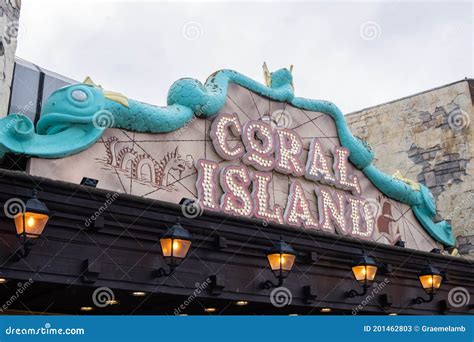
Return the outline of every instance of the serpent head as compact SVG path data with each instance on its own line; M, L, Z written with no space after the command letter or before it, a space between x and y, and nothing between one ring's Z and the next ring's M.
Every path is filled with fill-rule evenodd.
M104 109L106 100L102 89L93 85L81 84L77 84L61 88L52 93L43 107L41 118L37 125L37 132L40 134L53 134L61 131L73 124L92 124L94 115Z
M0 121L0 130L4 133L0 140L0 156L7 152L47 158L55 158L62 157L79 152L86 149L99 139L106 127L94 125L94 119L104 108L106 100L103 90L98 87L84 84L77 84L62 88L54 92L44 104L41 118L38 122L35 133L33 121L25 115L13 113Z

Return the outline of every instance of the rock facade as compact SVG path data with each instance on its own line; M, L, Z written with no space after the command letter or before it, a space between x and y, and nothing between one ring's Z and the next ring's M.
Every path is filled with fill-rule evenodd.
M386 172L392 174L398 170L406 177L421 182L429 188L437 200L438 210L442 217L451 221L461 254L474 256L474 154L473 141L474 131L473 124L474 80L467 79L411 96L349 114L346 117L353 133L369 143L375 151L377 166Z

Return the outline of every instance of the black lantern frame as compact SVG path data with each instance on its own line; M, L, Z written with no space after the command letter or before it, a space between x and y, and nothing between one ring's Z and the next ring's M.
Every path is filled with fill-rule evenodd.
M420 297L413 299L413 304L429 303L433 300L435 295L441 286L444 280L445 276L440 270L433 266L432 267L431 263L421 271L418 276L421 285L426 293L428 294L429 298L427 299ZM423 282L423 277L431 277L431 283L431 287L425 287L425 284ZM435 279L438 279L439 276L439 286L434 285L436 284Z
M367 293L367 289L371 286L376 276L379 267L379 263L369 256L364 253L362 256L355 259L351 269L355 279L363 289L361 293L360 293L353 289L348 292L347 295L352 298L354 297L361 296L365 295ZM355 273L354 268L360 266L364 266L365 270L364 279L358 280ZM374 275L373 279L368 279L367 276L368 272L367 271L367 267L375 267Z
M182 226L180 222L179 216L176 222L160 239L160 243L164 259L169 268L169 271L167 271L162 267L156 270L156 277L170 276L184 259L189 251L190 246L192 242L192 235ZM182 256L175 255L175 243L188 244L182 248L186 248L184 255ZM165 242L169 247L170 251L169 252L170 255L165 255Z
M33 193L31 198L27 200L23 210L14 217L16 229L17 229L17 235L20 239L21 243L21 249L16 252L17 258L23 258L28 255L33 244L31 240L32 239L40 237L42 233L46 227L48 222L51 217L51 213L48 208L43 202L38 199L38 193L36 189L33 189ZM34 216L29 215L38 215L47 216L46 221L39 234L33 233L27 230L27 223L28 217L34 219ZM17 223L17 219L21 219L21 223ZM22 231L18 231L20 226Z
M296 258L296 253L294 249L290 245L283 241L282 235L280 236L280 240L276 243L267 251L266 255L269 262L272 267L270 260L271 256L278 256L279 260L279 267L275 269L271 268L274 275L278 280L278 283L276 284L269 280L267 280L261 284L261 288L265 289L269 289L275 287L280 287L288 276L292 269ZM289 256L293 258L290 269L284 269L282 260L285 256Z

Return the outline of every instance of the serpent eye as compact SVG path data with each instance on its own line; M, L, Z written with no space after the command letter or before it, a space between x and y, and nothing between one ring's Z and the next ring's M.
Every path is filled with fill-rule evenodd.
M71 97L75 100L81 102L82 102L86 101L88 97L86 93L84 91L80 90L74 90L73 92L72 90Z

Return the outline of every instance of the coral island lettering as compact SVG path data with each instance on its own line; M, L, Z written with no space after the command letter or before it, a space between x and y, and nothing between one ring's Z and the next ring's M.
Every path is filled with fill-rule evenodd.
M218 162L206 159L199 159L195 163L198 174L197 183L198 201L204 210L221 211L230 215L252 217L270 222L340 234L369 239L374 231L374 218L369 203L361 196L361 190L358 178L352 171L352 165L348 162L349 151L339 145L331 150L334 160L333 165L325 154L322 145L317 138L312 139L306 163L303 159L303 143L297 133L290 129L273 127L270 123L259 120L246 122L243 126L236 114L222 114L214 119L209 133L216 153L225 160L237 163L220 167ZM290 182L285 209L276 204L271 207L270 187L273 176L272 171L292 176ZM311 196L316 196L317 210L311 210L308 194L297 177L302 177L313 182L314 186Z

